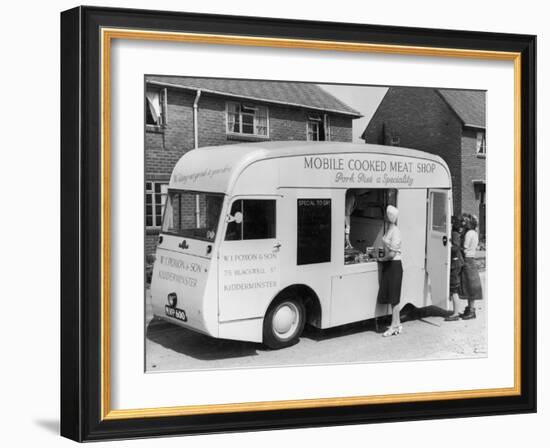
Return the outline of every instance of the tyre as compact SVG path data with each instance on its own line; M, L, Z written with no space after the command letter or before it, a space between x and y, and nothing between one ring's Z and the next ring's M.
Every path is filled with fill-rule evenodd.
M263 343L271 349L278 349L294 345L298 340L303 330L305 323L305 308L301 299L297 298L282 298L274 301L269 307L264 319L263 330Z

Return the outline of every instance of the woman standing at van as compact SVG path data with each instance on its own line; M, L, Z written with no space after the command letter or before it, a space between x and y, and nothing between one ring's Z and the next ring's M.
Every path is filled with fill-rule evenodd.
M462 283L462 298L468 300L468 304L464 312L461 316L463 320L473 319L476 317L475 308L475 300L482 300L482 293L480 277L475 260L475 256L479 240L477 230L477 217L468 214L463 216L463 224L465 231L463 246L464 252L464 264L461 277Z
M382 239L384 247L384 256L378 259L381 264L381 272L380 285L377 299L379 304L389 304L392 308L392 319L390 327L383 334L384 337L401 334L402 328L400 317L400 299L403 273L401 259L401 238L400 231L396 224L398 215L398 210L396 207L389 205L386 210L386 214L389 225L387 230Z
M454 215L451 220L452 224L451 249L450 287L450 291L453 307L453 311L451 315L446 317L444 321L456 321L460 319L459 310L459 302L460 300L459 295L461 291L461 274L464 263L462 251L462 221Z

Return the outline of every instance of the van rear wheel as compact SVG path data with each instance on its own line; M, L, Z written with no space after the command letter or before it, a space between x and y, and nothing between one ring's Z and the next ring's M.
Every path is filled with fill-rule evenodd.
M305 308L301 299L297 298L285 298L276 301L270 306L264 318L263 333L263 340L264 344L273 349L278 349L294 345L298 340L303 330L305 323Z

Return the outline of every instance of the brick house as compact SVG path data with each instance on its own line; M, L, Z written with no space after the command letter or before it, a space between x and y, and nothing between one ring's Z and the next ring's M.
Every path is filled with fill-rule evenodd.
M481 240L485 238L486 176L486 145L485 92L473 91L424 88L390 87L362 135L366 143L374 143L407 147L417 149L439 155L445 160L451 171L453 186L454 214L471 213L479 217L480 223L479 230Z
M146 255L150 257L154 252L161 223L165 195L172 170L178 160L188 151L199 147L256 141L283 140L325 140L352 142L352 120L361 117L360 113L345 104L315 84L305 83L157 76L147 76L145 102L145 147Z

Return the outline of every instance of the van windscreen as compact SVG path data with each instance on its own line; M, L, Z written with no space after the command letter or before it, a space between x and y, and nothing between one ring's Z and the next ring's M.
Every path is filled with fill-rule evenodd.
M223 203L223 194L215 193L207 193L191 191L181 191L169 190L168 195L163 222L162 231L164 233L172 234L184 237L209 241L214 241L218 225Z

